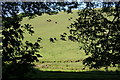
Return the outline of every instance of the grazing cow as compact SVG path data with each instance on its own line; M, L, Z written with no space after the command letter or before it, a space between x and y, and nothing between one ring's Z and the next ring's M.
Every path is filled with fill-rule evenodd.
M67 20L71 20L73 18L71 17Z
M79 40L75 37L73 37L75 41L77 41Z
M84 68L81 69L84 70L85 70L85 66Z
M42 39L40 36L37 41L40 42Z
M57 39L55 38L53 39L57 41Z
M54 23L57 24L57 22Z
M69 29L69 27L66 28Z
M78 41L78 39L77 38L72 36L68 36L68 39L72 41Z
M65 35L67 35L67 33L62 33Z
M64 35L60 35L62 37L66 37Z
M72 19L67 19L70 20Z
M48 19L47 22L50 22Z
M42 40L42 38L40 36L38 39Z
M51 22L53 20L49 19L48 18L47 22Z
M52 38L50 38L50 42L53 42L54 44L54 39Z
M60 38L61 40L66 41L65 38Z
M50 22L53 20L49 19Z
M74 41L73 36L68 36L68 39L72 41Z
M76 60L75 62L80 62L80 60Z

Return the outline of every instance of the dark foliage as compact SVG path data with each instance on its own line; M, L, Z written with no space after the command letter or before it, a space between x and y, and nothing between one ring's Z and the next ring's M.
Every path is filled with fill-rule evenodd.
M31 73L35 73L34 67L33 69L34 64L24 63L20 64L22 63L12 63L10 64L3 64L4 67L2 69L2 79L6 79L4 80L9 79L16 79L21 78L19 79L23 78L21 79L27 78L31 78L26 76L29 76L26 74Z
M70 7L69 11L67 9L63 8L68 5L76 4L76 3L58 2L2 2L2 17L3 29L2 33L3 37L3 49L2 58L3 62L21 63L31 63L35 61L38 61L38 57L41 57L41 55L35 53L40 51L38 50L41 48L39 43L42 39L43 38L38 38L38 40L34 43L30 43L32 42L26 41L25 43L21 42L24 40L24 37L23 32L24 34L27 30L28 32L28 33L32 35L34 33L32 25L28 24L21 25L21 22L24 17L29 17L29 19L35 18L37 14L38 15L40 16L44 13L51 15L59 13L57 12L63 10L65 11L71 12L71 8ZM22 12L20 15L19 12ZM51 21L50 18L49 21Z
M37 15L41 16L44 13L51 15L59 13L57 12L62 10L67 11L68 11L68 13L71 13L71 9L68 10L64 8L66 4L67 5L71 5L75 3L59 2L50 2L52 3L46 2L48 3L42 2L2 2L2 20L3 28L2 32L3 38L2 36L3 50L2 55L3 69L2 67L3 73L3 79L6 78L24 78L26 75L26 73L30 73L33 68L33 62L35 61L39 61L38 58L39 57L43 57L39 54L38 53L40 48L41 48L40 44L39 44L42 39L43 38L38 38L38 40L34 43L28 42L30 41L23 42L24 38L24 33L27 32L32 36L33 32L34 33L32 25L28 24L21 25L21 22L24 17L28 17L29 19L33 19ZM48 22L51 21L49 18ZM51 6L52 4L52 8Z
M90 2L86 3L87 7L85 9L81 10L78 12L79 18L72 24L71 25L70 33L76 36L77 36L79 42L80 42L83 44L82 48L85 52L87 56L89 54L90 56L83 61L83 64L86 66L90 66L90 68L94 68L99 69L97 68L105 67L107 69L108 66L115 66L120 63L120 29L120 2L112 3L108 2L108 3L103 2L103 8L101 9L94 9L94 4ZM112 4L114 4L117 6L113 7L112 7Z
M33 19L37 15L41 16L44 12L50 15L57 14L58 12L63 10L69 12L67 13L71 13L71 9L73 8L77 8L78 3L76 2L70 2L72 3L66 2L53 2L49 3L39 2L3 2L2 5L2 18L3 28L2 32L3 38L2 37L3 49L2 58L3 62L3 77L5 77L4 74L8 73L15 74L19 74L17 75L30 71L33 66L31 63L35 62L33 61L38 61L38 57L42 56L38 54L37 53L41 47L39 43L42 39L43 38L38 38L38 40L34 43L27 41L23 44L24 37L23 33L27 32L32 35L34 33L32 25L28 24L21 25L21 22L24 17L29 17L29 19ZM92 3L86 3L87 7L78 13L80 17L73 23L75 24L71 24L71 28L75 28L70 30L71 34L76 35L79 42L83 43L84 45L82 48L85 50L86 54L91 54L91 56L85 59L83 63L88 66L96 68L99 68L103 66L107 67L112 65L115 66L115 65L120 63L120 23L120 11L120 3L114 3L117 7L111 7L111 4L114 4L112 3L104 3L103 5L104 7L100 10L99 8L98 10L91 8L94 7ZM115 17L111 20L108 20L110 19L106 18L111 16ZM21 10L22 12L23 13L19 14L18 14ZM68 5L68 9L64 8ZM5 64L9 62L12 64ZM105 14L107 15L105 17L104 13ZM10 70L10 69L14 69L15 70ZM19 68L20 70L17 69ZM23 76L22 74L21 77Z
M38 40L34 43L30 43L32 42L27 41L24 43L21 41L24 40L24 35L22 34L26 31L28 31L28 33L32 35L34 33L33 28L30 24L26 24L22 25L19 23L22 21L23 17L29 15L27 14L23 16L16 15L19 13L19 5L21 4L17 3L13 2L14 3L1 3L3 4L2 9L2 18L3 28L2 32L3 38L3 49L2 58L3 62L7 62L6 61L14 63L31 63L35 61L38 61L37 57L42 57L38 54L35 53L38 52L39 52L40 46L39 42L40 44L41 39L39 37Z
M32 25L28 24L21 25L21 22L24 17L29 17L29 19L35 18L37 14L38 15L40 16L44 13L51 15L59 13L57 12L62 10L66 11L71 12L64 8L65 6L75 4L77 3L73 2L75 3L59 2L27 2L3 2L2 5L2 17L3 29L2 33L3 37L3 51L2 55L3 61L4 62L8 61L6 62L21 63L31 63L35 61L38 61L37 57L42 57L38 54L35 53L40 51L38 50L41 48L39 44L42 39L43 38L38 38L38 40L34 43L30 43L32 42L26 41L25 43L21 42L24 40L24 35L22 34L26 32L27 30L28 32L28 33L32 35L34 33ZM20 15L19 12L22 12ZM51 21L50 19L47 21Z

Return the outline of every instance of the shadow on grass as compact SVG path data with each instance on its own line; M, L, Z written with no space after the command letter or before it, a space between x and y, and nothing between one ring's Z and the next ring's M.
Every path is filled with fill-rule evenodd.
M47 79L50 78L54 79L63 78L67 78L65 79L70 78L74 78L72 79L77 78L81 78L82 80L84 79L89 80L87 79L98 80L107 80L105 79L110 80L120 80L120 72L118 71L113 72L113 71L106 72L102 71L94 71L78 72L69 72L53 71L42 71L38 69L33 67L35 65L27 64L11 64L7 65L9 64L4 64L2 70L3 70L2 73L2 79L8 80L6 79L29 79L40 80L42 78L46 79L47 77Z

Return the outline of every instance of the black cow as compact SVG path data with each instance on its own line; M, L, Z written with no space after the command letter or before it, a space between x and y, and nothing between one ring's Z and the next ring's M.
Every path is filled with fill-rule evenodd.
M69 27L66 28L69 29Z
M67 19L70 20L72 19Z
M40 42L42 39L40 36L37 41Z
M68 39L72 41L78 41L78 39L77 38L72 36L68 36Z
M57 41L57 39L55 38L53 39Z
M64 35L60 35L62 37L66 37Z
M49 19L50 22L53 20Z
M42 40L42 38L40 36L38 39Z
M48 18L47 22L51 22L53 20L49 19Z
M67 33L62 33L65 35L67 35Z
M72 17L69 18L72 19Z
M54 39L52 38L50 38L50 42L53 42L54 44Z
M65 38L60 38L61 40L66 41Z
M54 23L57 24L57 22Z
M71 20L73 18L71 17L67 20Z

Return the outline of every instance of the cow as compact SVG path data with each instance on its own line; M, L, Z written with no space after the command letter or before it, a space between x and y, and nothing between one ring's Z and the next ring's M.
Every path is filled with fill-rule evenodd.
M57 22L54 23L57 24Z
M66 37L64 35L60 35L62 37Z
M69 29L69 27L66 28Z
M67 19L70 21L72 19Z
M68 36L68 39L72 41L78 41L78 39L77 38L72 36Z
M62 33L65 35L67 35L67 33Z
M55 38L53 39L57 41L57 39Z
M61 40L66 41L65 38L60 38Z
M53 20L49 19L48 18L47 22L51 22Z
M54 44L54 39L52 38L50 38L50 42L53 42Z
M37 41L40 42L42 39L40 36Z
M71 17L67 20L71 20L73 18Z
M42 38L40 36L38 39L42 40Z

